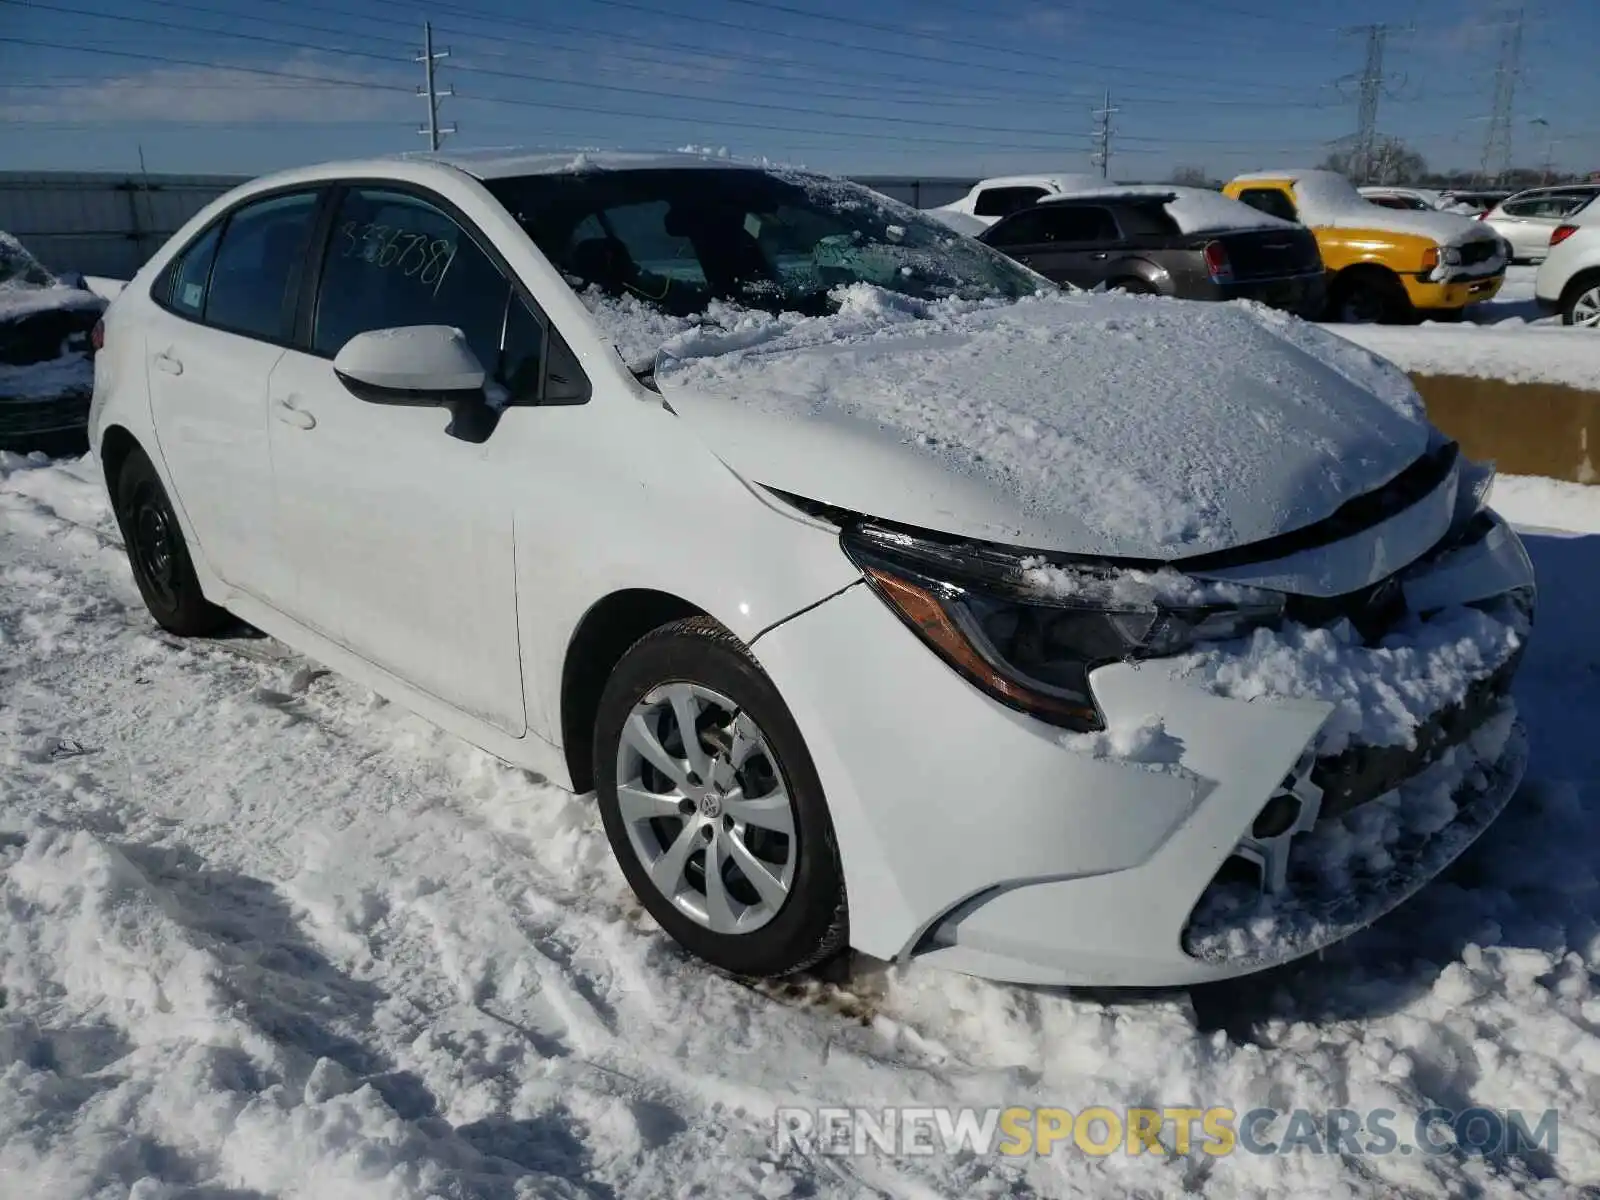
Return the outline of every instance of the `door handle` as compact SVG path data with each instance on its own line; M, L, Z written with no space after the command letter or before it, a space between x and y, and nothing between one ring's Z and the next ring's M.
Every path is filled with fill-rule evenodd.
M1092 252L1089 257L1094 260L1099 261L1107 259L1109 256L1108 252Z
M296 406L295 397L288 397L274 402L274 415L280 422L302 430L312 430L317 424L315 417L310 413Z
M166 373L176 376L183 374L183 366L180 360L165 351L154 354L153 360L158 369Z

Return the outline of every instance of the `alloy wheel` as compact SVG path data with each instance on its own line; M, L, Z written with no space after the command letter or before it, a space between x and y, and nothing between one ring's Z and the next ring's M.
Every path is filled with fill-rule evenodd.
M617 748L616 801L631 847L655 889L691 921L718 934L744 934L759 929L775 918L790 895L799 858L794 807L779 764L762 729L724 694L690 682L672 682L653 688L632 707Z
M1595 285L1579 295L1574 301L1571 312L1571 324L1579 327L1600 329L1600 285Z

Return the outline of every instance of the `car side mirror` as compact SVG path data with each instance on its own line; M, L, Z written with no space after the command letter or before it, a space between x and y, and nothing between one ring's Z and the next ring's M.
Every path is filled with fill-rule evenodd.
M354 336L339 350L332 365L336 376L353 395L368 403L404 406L445 407L452 417L447 434L476 444L487 440L498 421L499 411L486 400L486 371L459 329L441 325L421 325L367 331Z

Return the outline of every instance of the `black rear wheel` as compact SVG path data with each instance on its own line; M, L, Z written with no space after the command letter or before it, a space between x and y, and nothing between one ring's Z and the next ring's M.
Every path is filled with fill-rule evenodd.
M134 447L123 462L112 485L113 506L123 536L134 578L145 604L160 627L179 636L203 636L216 633L230 622L230 615L204 598L175 511L156 471L143 451Z

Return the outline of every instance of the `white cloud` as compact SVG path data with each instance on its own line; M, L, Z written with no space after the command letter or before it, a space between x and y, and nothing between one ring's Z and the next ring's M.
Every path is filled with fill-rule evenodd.
M222 124L359 121L373 119L401 119L421 112L421 105L401 90L410 86L393 76L351 69L331 56L300 54L280 63L266 64L261 69L380 85L371 89L270 76L229 66L162 67L52 91L48 103L33 101L0 107L0 119L20 123L44 121L107 122L202 122Z

